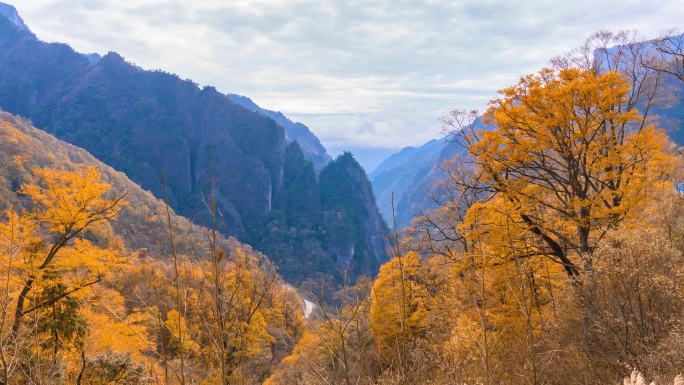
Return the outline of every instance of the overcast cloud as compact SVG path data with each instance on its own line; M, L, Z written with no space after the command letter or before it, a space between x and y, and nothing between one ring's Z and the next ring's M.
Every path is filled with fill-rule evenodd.
M329 1L287 0L1 0L14 5L31 29L41 40L63 42L84 53L115 51L146 69L163 69L203 85L215 85L220 92L247 95L262 107L278 111L309 126L327 147L335 149L365 147L398 147L418 145L440 135L439 118L454 108L485 108L498 89L515 84L520 76L540 70L550 58L579 45L595 30L637 28L649 35L684 24L684 8L681 1L578 0L566 1L494 0L490 1L392 0Z

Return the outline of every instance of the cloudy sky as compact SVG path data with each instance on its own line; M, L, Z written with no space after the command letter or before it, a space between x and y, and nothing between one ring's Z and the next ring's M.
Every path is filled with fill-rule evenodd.
M418 145L440 135L439 118L454 108L485 108L498 89L517 83L519 76L540 70L552 57L580 45L589 34L600 29L614 30L636 28L651 36L667 28L684 26L684 9L681 0L584 0L560 1L498 0L470 1L434 0L31 0L1 0L13 4L34 33L42 40L68 43L79 52L116 52L145 69L162 69L205 85L215 85L219 91L247 95L262 107L279 111L308 125L334 155L342 149L389 148Z

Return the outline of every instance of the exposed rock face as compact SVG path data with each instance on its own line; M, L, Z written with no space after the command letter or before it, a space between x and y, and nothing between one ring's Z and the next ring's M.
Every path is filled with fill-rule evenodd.
M360 274L370 274L376 271L387 259L385 234L390 234L388 229L378 210L370 183L363 169L350 153L343 153L322 171L320 176L322 193L321 200L325 215L324 224L325 228L330 230L324 238L330 254L337 255L337 262L340 266L353 265L356 272ZM339 237L339 234L348 234L352 237Z
M277 196L275 205L277 209L286 211L287 216L290 220L289 226L294 226L298 225L292 221L300 222L303 226L311 228L318 221L321 214L321 209L320 186L318 177L311 161L307 161L302 151L298 142L291 142L286 149L284 166L283 183L281 193Z
M345 245L354 244L353 259L364 273L372 274L385 256L376 239L383 222L376 210L367 214L376 205L364 173L351 167L353 177L341 174L349 188L359 193L344 196L350 206L333 208L344 217L360 219L349 222L349 228L326 227L326 211L333 211L322 203L324 196L323 169L320 181L312 162L305 158L297 141L288 144L284 128L271 118L238 105L212 87L199 88L195 83L161 71L142 71L115 53L109 53L93 64L89 59L63 44L40 42L30 31L19 30L5 18L0 18L0 108L32 120L35 126L88 151L104 163L122 172L160 199L164 197L164 182L170 205L176 212L201 224L211 224L203 199L207 194L206 176L210 174L213 154L214 173L217 184L216 195L223 218L222 231L262 250L282 267L281 273L296 285L307 277L327 277L338 273L327 247L328 238ZM325 186L339 186L330 178L325 178Z
M332 159L320 141L310 130L305 124L293 122L280 112L264 109L255 104L250 98L235 94L226 94L230 99L246 108L260 113L273 119L285 128L286 139L289 141L297 141L306 158L313 161L315 168L319 171L329 163Z
M15 7L11 5L4 3L0 2L0 15L4 16L8 19L13 23L14 23L19 30L24 30L29 31L29 29L22 18L19 15Z

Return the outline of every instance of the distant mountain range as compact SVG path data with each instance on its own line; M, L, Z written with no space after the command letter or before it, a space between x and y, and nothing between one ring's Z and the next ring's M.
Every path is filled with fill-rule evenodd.
M384 236L387 228L378 210L365 172L350 154L344 154L332 162L318 140L305 126L293 123L280 114L253 106L244 108L250 99L234 95L239 104L212 87L200 88L192 82L162 71L144 71L111 52L99 59L78 53L65 44L41 42L30 31L0 16L0 109L30 119L36 127L84 149L106 164L121 172L158 198L163 197L165 184L169 201L175 211L199 224L210 224L204 205L206 180L213 163L220 209L224 216L222 232L253 246L267 255L280 267L280 273L296 286L307 278L336 276L340 280L339 267L354 267L353 275L373 275L387 259ZM291 127L289 135L283 123Z
M380 211L390 224L394 224L391 218L395 217L398 231L409 225L412 219L418 214L417 207L430 208L435 204L424 196L425 189L435 182L443 177L440 166L443 161L457 154L466 155L464 149L456 143L451 143L443 138L431 140L421 147L406 147L391 156L384 161L369 175L372 179L372 183ZM392 211L392 195L394 199L394 213Z
M437 159L446 143L444 139L440 140L434 139L419 147L406 147L389 157L381 163L369 174L380 211L389 223L392 223L393 214L392 209L392 196L394 196L395 215L400 200L402 196L407 189L413 182L420 170Z

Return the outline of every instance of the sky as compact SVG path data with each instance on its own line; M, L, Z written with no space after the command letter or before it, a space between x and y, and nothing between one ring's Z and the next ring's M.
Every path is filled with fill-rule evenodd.
M680 0L585 0L563 1L495 0L472 1L412 0L19 0L1 0L15 6L31 30L43 41L65 43L82 53L115 51L145 69L162 69L204 85L214 85L220 92L246 95L263 108L279 111L309 126L333 156L345 149L355 149L380 158L393 149L422 144L441 135L440 118L455 108L485 109L498 90L515 84L521 76L538 71L553 57L581 45L590 34L601 29L616 30L637 28L647 36L654 36L668 28L684 26L684 8Z

